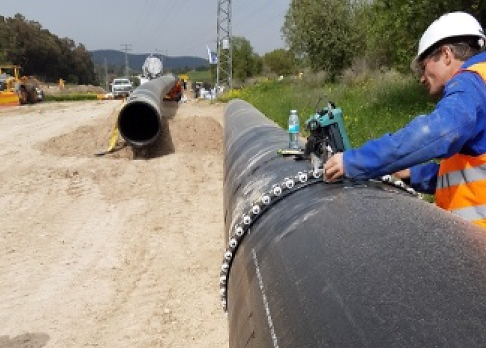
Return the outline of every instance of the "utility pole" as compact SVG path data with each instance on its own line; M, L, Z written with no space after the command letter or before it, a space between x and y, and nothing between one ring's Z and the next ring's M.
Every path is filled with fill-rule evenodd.
M109 86L108 75L108 71L107 60L108 59L104 58L104 70L105 76L104 80L105 78L106 91L109 91L110 90Z
M163 50L160 50L156 49L155 51L161 53L157 53L161 56L161 61L164 68L165 70L165 61L167 57L168 51L167 49Z
M129 68L128 55L128 51L132 50L131 49L131 44L121 44L122 47L124 47L125 55L125 74L128 79L129 76Z
M217 31L217 55L216 92L222 85L232 90L232 37L231 14L231 0L218 0Z

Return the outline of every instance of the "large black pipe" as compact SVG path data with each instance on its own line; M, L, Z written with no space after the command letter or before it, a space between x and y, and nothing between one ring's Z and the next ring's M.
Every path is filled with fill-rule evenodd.
M119 114L117 122L120 134L127 143L135 147L143 147L152 144L160 135L162 127L161 117L163 116L162 109L163 98L175 86L175 76L167 75L149 81L137 87L126 101Z
M225 114L224 204L227 245L221 272L221 295L228 314L230 347L287 348L303 347L350 348L387 348L486 347L486 235L484 231L402 190L378 181L327 183L309 180L278 196L270 194L298 172L305 173L310 163L278 156L277 149L287 146L287 134L245 101L236 100L228 104ZM266 197L266 205L260 203Z

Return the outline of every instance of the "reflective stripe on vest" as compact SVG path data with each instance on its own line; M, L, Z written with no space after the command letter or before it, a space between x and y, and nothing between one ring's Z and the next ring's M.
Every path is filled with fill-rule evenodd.
M461 154L457 154L449 158L442 160L438 175L435 196L436 204L446 210L453 211L464 208L482 205L486 205L486 153L480 156L474 157Z
M480 226L486 228L486 154L478 156L469 156L461 154L457 154L449 158L441 161L437 182L437 186L435 194L435 201L438 206L454 213L468 221ZM486 84L486 63L479 63L460 71L472 71L480 75Z
M454 213L465 219L469 221L473 221L477 220L482 219L486 216L486 205L480 205L482 206L477 206L464 208L455 210Z

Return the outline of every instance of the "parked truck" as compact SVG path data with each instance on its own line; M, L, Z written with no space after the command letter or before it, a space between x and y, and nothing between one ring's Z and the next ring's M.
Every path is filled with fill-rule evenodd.
M131 81L127 78L115 78L111 84L111 86L113 98L128 97L133 91L133 85Z

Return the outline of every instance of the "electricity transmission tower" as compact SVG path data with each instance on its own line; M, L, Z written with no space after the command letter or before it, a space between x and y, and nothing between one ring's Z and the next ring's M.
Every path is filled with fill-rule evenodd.
M217 91L219 86L224 86L230 89L232 88L232 38L231 15L231 0L218 0L217 31L217 72L216 83Z
M125 52L125 75L128 79L129 75L129 68L128 55L128 51L131 50L131 44L122 44L121 46L125 48L124 50Z

